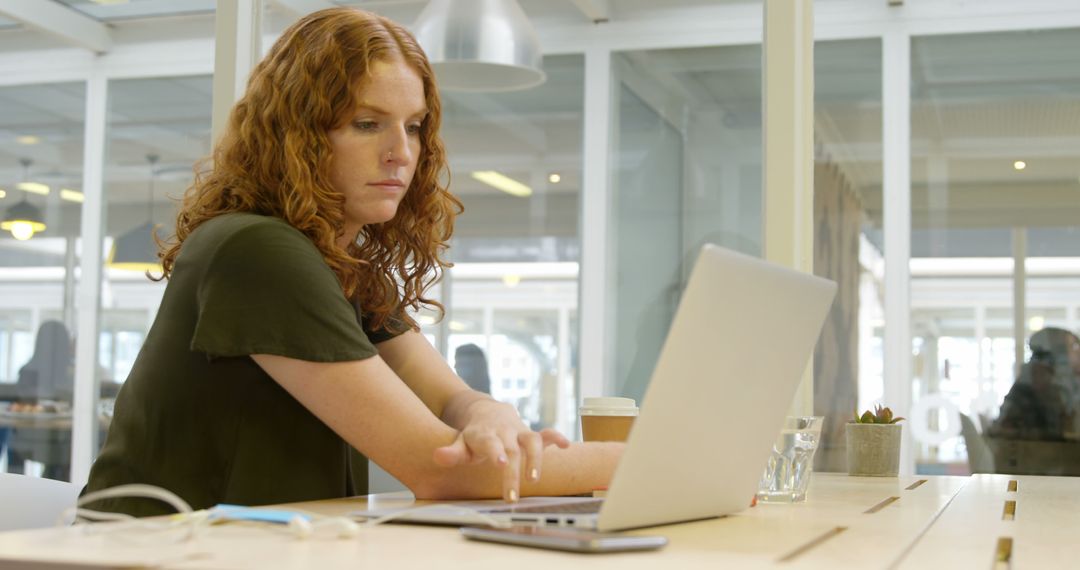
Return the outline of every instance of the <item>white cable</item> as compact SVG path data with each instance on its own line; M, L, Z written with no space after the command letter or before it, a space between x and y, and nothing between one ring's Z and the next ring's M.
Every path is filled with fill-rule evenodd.
M57 525L62 525L73 514L77 521L102 522L112 522L117 523L100 527L96 525L86 525L83 532L90 534L101 532L116 533L123 531L167 531L180 528L186 531L175 540L180 541L190 540L196 534L199 528L206 525L210 514L206 511L193 511L190 505L180 497L166 489L144 484L127 484L89 493L78 499L75 506L64 511L58 518ZM124 513L106 512L83 508L87 504L110 498L143 498L159 500L173 507L178 513L166 521L145 521ZM115 534L130 540L130 536Z
M178 513L188 513L193 512L192 507L181 498L167 489L145 484L127 484L88 493L78 499L76 506L81 507L88 503L110 498L143 498L156 499L171 505Z
M180 541L189 540L201 529L215 523L230 520L227 515L222 518L220 509L214 509L194 511L190 505L180 497L166 489L144 484L128 484L89 493L79 498L75 506L64 511L58 520L58 526L72 514L82 521L114 523L107 525L85 525L84 533L107 533L131 540L123 531L146 531L159 532L180 529L188 531L176 539ZM330 517L295 509L296 516L289 520L285 530L296 537L302 539L314 536L323 528L338 538L353 538L361 532L361 525L352 519L341 517ZM172 506L178 512L164 520L142 520L127 514L92 510L83 507L88 504L110 498L142 498L159 500ZM366 521L366 525L371 526L386 523L413 512L433 508L437 505L425 505ZM494 526L507 526L502 522L482 513L476 513L478 521Z

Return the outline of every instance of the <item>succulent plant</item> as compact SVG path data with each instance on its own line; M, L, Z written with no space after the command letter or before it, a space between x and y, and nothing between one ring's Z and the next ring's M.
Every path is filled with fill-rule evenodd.
M890 408L876 405L874 411L867 410L861 416L855 411L854 423L869 424L893 424L905 419L902 417L894 417L893 413Z

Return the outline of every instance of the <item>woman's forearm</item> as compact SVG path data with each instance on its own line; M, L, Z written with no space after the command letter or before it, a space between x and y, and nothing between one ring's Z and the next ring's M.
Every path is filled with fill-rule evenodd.
M496 402L489 395L470 389L468 390L462 390L452 395L446 402L443 408L440 418L442 421L454 429L461 430L469 423L472 405L478 402Z
M578 442L563 450L552 446L543 451L543 466L539 481L531 482L524 478L521 483L522 496L533 495L570 495L587 493L599 488L607 487L624 448L624 444L613 442ZM502 475L489 464L464 465L447 469L441 477L422 488L412 489L419 499L464 499L497 498L502 496Z

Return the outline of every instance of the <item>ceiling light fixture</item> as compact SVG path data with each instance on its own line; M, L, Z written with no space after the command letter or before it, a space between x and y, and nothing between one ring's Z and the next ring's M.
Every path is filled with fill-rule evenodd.
M85 197L83 193L79 191L74 190L65 188L61 188L59 192L60 192L60 198L65 200L78 203L82 203L85 201Z
M435 72L440 89L455 91L489 92L510 91L531 88L544 82L547 76L541 69L541 53L537 36L524 12L515 0L431 0L421 12L412 28L417 40L424 49Z
M35 145L41 142L41 140L39 137L32 135L22 135L16 137L15 140L18 144L25 145Z
M451 331L458 332L462 332L468 329L467 325L459 321L452 320L448 322L448 327Z
M1042 330L1045 326L1045 318L1037 315L1030 318L1028 324L1029 330L1034 331Z
M519 197L529 197L533 192L531 187L506 176L496 171L490 170L485 171L475 171L471 173L471 177L490 186L512 195Z
M153 218L154 187L157 172L155 167L159 157L155 154L148 154L146 158L150 166L150 174L148 186L148 221L143 224L124 233L115 240L109 254L107 263L111 268L145 272L161 272L162 268L158 254L159 226L154 223Z
M21 182L16 184L16 188L25 192L46 196L49 194L50 190L49 186L41 183L33 182Z
M1025 169L1027 165L1025 161L1019 160L1018 160L1014 162L1013 166L1015 170L1020 171Z
M23 241L30 239L34 234L45 230L46 226L40 210L28 201L25 193L22 199L7 210L4 217L0 222L0 230L10 231L13 237L18 240ZM33 161L24 158L20 160L23 170L24 182L29 176L29 168Z
M557 173L551 173L548 178L549 183L556 184L560 182L561 182L561 175Z

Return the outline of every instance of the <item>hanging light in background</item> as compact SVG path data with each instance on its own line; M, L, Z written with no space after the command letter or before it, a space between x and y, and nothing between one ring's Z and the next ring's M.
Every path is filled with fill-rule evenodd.
M3 219L0 223L0 230L10 231L15 239L22 241L28 240L36 233L44 231L46 227L41 211L27 200L25 191L22 200L7 209ZM29 183L29 170L32 160L24 158L19 160L23 170L23 184Z
M417 39L425 51L437 77L439 88L445 90L484 92L513 91L534 87L544 82L547 76L541 69L541 54L538 39L527 17L516 0L431 0L418 17L413 29Z
M157 154L148 154L146 158L150 166L150 174L148 188L148 221L141 225L119 236L114 242L109 254L107 263L109 267L120 269L145 272L160 272L162 268L159 257L156 237L159 226L154 223L153 216L154 189L157 172L155 166L159 158Z

